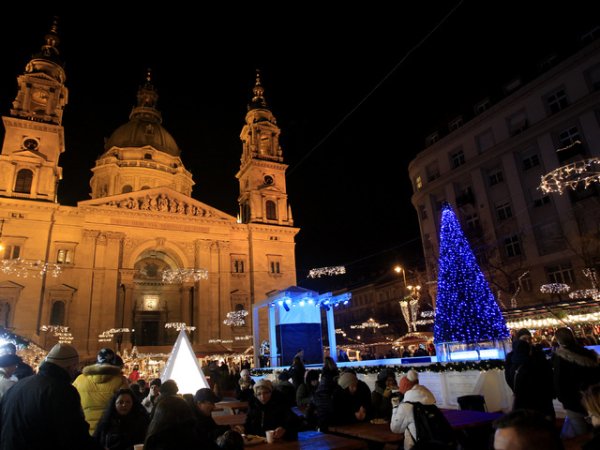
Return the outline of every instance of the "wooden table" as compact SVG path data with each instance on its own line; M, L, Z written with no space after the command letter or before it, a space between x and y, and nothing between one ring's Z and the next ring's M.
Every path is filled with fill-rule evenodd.
M563 440L564 450L581 450L582 445L586 443L592 439L592 433L586 433L588 434L581 435L576 437Z
M468 410L461 410L441 409L441 410L450 423L453 429L458 430L486 425L491 425L493 421L503 416L504 414L500 412L493 413Z
M246 420L246 413L239 413L241 414L218 415L212 417L218 425L244 425Z
M403 434L393 433L390 429L390 424L372 424L369 422L363 422L354 424L330 426L328 428L329 432L335 433L374 442L383 443L399 443L403 441Z
M379 443L398 443L403 441L403 434L393 433L390 429L390 424L372 424L369 422L365 422L347 425L330 426L329 431L333 433ZM503 413L491 413L475 411L442 409L441 410L450 423L453 429L460 430L473 427L477 427L490 424L495 420L503 415Z
M238 414L237 413L236 411L243 410L247 410L249 406L249 403L245 401L222 401L224 402L219 402L215 404L216 408L220 410L225 409L231 409L234 413Z
M299 432L298 441L292 441L276 440L271 444L264 443L245 446L248 450L321 450L327 449L350 450L367 449L367 443L362 441L314 431Z

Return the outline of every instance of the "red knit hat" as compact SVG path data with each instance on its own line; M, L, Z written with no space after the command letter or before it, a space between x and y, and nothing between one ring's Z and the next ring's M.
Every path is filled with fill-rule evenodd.
M418 383L418 376L417 372L412 369L408 371L407 375L402 377L399 384L399 390L403 395L414 386Z

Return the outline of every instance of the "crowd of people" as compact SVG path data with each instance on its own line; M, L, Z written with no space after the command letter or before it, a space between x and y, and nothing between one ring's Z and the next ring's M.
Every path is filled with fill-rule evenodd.
M315 429L325 432L332 426L366 422L375 419L388 422L392 432L404 434L403 446L405 450L422 448L414 415L415 404L432 405L436 403L435 395L419 382L419 374L411 368L398 379L395 369L385 368L378 373L373 391L351 368L339 369L333 358L325 357L321 369L307 369L299 352L288 369L279 373L273 382L264 378L255 381L250 375L249 364L233 367L211 361L203 368L211 383L210 388L201 388L194 394L181 395L175 380L144 380L136 366L126 374L121 358L108 348L99 350L95 363L81 369L77 349L68 344L57 344L50 351L36 373L30 368L19 367L22 363L13 346L0 347L0 449L90 449L131 450L135 444L144 443L145 450L188 449L240 449L244 447L243 434L263 436L271 429L275 439L296 440L299 431ZM493 449L500 450L526 448L532 437L537 436L537 442L554 442L539 448L560 449L562 440L595 431L585 449L600 448L600 364L596 353L583 347L568 327L556 330L557 346L549 356L531 342L531 332L520 329L513 342L513 348L506 358L506 381L514 393L513 411L497 422ZM218 426L212 416L216 405L223 397L249 402L244 426ZM554 398L558 398L567 412L560 438L555 425Z

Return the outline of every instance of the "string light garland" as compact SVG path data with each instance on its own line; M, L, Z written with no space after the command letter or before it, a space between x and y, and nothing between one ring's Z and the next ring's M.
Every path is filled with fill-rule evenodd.
M597 300L599 299L600 295L598 289L581 289L583 290L579 290L573 291L569 293L569 297L572 299L580 299L591 298Z
M557 168L549 172L541 177L541 182L539 187L544 194L551 193L557 193L561 195L568 189L576 190L582 187L586 189L591 185L600 182L600 159L596 158L588 158L582 160L576 161ZM581 141L576 141L566 147L558 150L556 152L570 149L576 145L580 145Z
M244 310L237 310L235 311L231 311L226 314L226 319L222 322L228 326L233 326L237 327L246 325L245 317L248 316L248 311Z
M380 328L384 328L389 326L389 324L385 323L386 324L381 324L377 322L372 318L370 318L365 322L364 322L359 325L351 325L350 327L353 329L372 329L374 334L376 330Z
M562 283L548 283L550 284L545 284L540 286L540 292L546 294L560 294L569 292L570 288L570 286L566 284Z
M185 330L186 332L190 332L195 330L197 328L194 326L189 326L184 322L167 322L169 323L165 323L164 327L168 329L174 329L178 331Z
M454 342L473 343L506 339L510 336L505 320L462 230L454 212L449 204L445 203L442 208L440 233L439 269L434 331L434 339L437 344Z
M244 341L253 340L253 336L251 335L244 335L240 336L235 336L234 339L236 341Z
M319 278L323 276L341 275L346 273L346 268L343 266L330 266L332 267L327 267L311 269L308 274L307 278Z
M62 272L62 268L59 264L49 263L44 263L40 260L30 260L19 258L7 259L0 260L0 272L22 278L39 278L47 274L48 274L55 278L59 276Z
M176 269L167 269L162 272L162 281L165 283L171 283L196 282L208 279L208 272L206 269L182 268Z
M420 373L429 372L436 373L455 372L476 371L485 372L493 370L503 370L505 365L504 360L490 359L488 360L441 363L436 363L420 366L396 365L353 366L352 369L356 374L377 374L385 369L392 370L398 376L406 375L409 370L414 370ZM264 376L273 373L274 369L266 368L251 369L252 376ZM319 370L319 374L321 369L312 369Z
M212 344L230 344L234 342L232 339L209 339L209 341L208 342Z

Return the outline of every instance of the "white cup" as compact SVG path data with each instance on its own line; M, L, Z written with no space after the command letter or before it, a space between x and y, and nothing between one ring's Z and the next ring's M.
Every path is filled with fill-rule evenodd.
M134 450L142 450L144 449L144 445L143 443L141 444L135 444L133 447Z
M266 439L268 444L269 443L270 444L274 442L274 430L269 430L265 433L266 435Z

